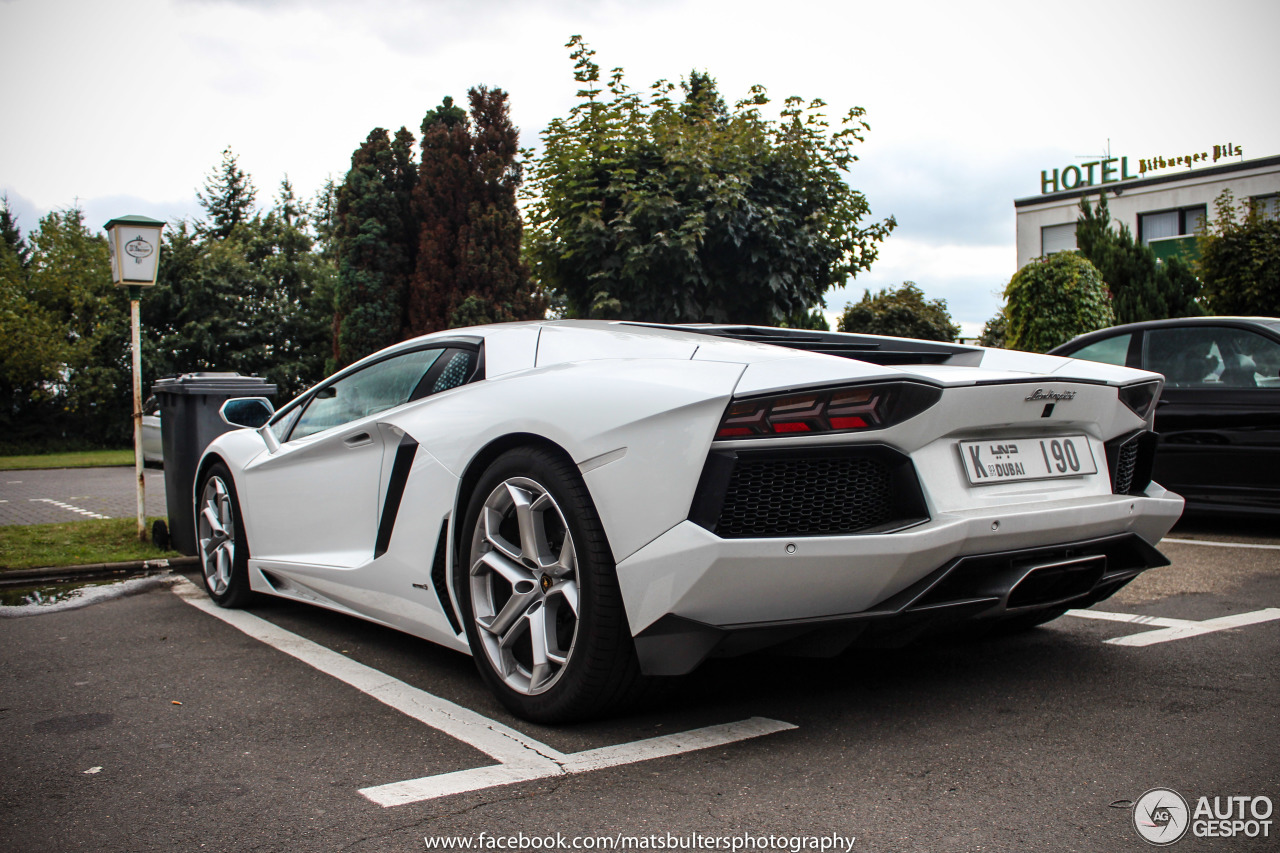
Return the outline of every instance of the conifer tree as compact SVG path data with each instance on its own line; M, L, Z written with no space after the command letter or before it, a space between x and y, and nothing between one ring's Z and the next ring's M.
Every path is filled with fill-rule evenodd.
M14 256L20 265L25 269L30 259L30 248L23 237L17 222L17 217L13 215L7 195L0 195L0 241L12 251Z
M407 285L415 265L417 232L412 214L412 192L418 176L413 160L413 135L402 127L393 140L386 129L376 128L353 154L352 166L338 195L336 241L340 258L334 324L334 367L340 367L404 338Z
M408 334L420 334L456 326L541 317L546 304L533 294L520 254L522 228L515 197L522 175L518 157L518 130L511 124L505 91L479 87L469 90L470 118L447 97L423 119L422 157L414 207L420 233L416 271L409 299Z
M1087 196L1081 199L1076 238L1080 253L1098 269L1111 294L1116 322L1125 323L1173 317L1195 316L1203 313L1197 301L1200 285L1186 262L1176 256L1159 263L1150 248L1137 244L1127 226L1115 230L1110 227L1110 216L1105 194L1101 194L1096 208L1090 205Z
M336 235L338 224L337 208L339 186L330 175L314 197L310 206L310 224L315 236L317 252L326 260L335 261L337 256Z
M201 224L202 231L217 239L226 239L237 225L248 220L253 214L256 192L256 188L245 171L239 167L237 159L229 146L223 152L221 165L207 176L203 193L197 193L197 198L209 217L207 221Z

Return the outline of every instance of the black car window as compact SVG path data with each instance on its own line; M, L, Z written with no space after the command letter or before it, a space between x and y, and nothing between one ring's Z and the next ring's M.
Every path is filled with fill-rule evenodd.
M301 438L365 417L376 414L408 401L414 390L442 353L441 348L409 352L379 361L320 388L306 404L289 436L289 440Z
M1260 388L1280 388L1280 344L1254 332L1237 328L1213 326L1149 329L1147 333L1145 368L1165 374L1168 388L1221 389Z
M1070 354L1070 357L1120 366L1125 365L1133 333L1127 333L1106 338L1088 345Z

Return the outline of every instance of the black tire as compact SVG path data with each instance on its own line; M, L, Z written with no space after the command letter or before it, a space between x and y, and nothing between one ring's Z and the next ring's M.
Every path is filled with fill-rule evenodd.
M468 503L453 578L468 640L481 676L506 708L519 717L539 723L563 723L598 716L638 698L647 684L640 670L624 609L611 551L587 488L575 466L561 454L542 448L520 447L502 454L482 475ZM525 509L523 524L517 502Z
M250 588L247 565L249 556L249 549L242 522L242 516L234 482L228 469L221 463L215 463L206 470L196 491L195 516L197 545L205 589L216 603L225 608L240 608L251 602L255 597Z

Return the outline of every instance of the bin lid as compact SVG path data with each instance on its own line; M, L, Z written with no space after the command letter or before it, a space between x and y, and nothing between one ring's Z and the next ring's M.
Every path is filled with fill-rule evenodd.
M276 385L256 376L244 376L236 372L193 372L174 377L170 377L158 380L153 384L151 390L153 394L164 393L182 395L211 394L226 394L238 396L257 396L274 395L278 389Z

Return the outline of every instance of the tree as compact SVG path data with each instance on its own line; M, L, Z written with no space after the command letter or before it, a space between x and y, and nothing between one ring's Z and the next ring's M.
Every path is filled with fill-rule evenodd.
M22 452L24 443L40 438L57 409L54 404L52 383L68 358L68 346L58 318L52 310L38 302L29 285L29 278L19 255L7 239L0 242L0 446L7 452Z
M221 165L207 176L203 193L197 193L197 197L208 217L201 227L215 239L223 239L230 235L235 226L248 220L253 214L256 193L256 189L246 172L239 167L237 159L229 146L223 152Z
M1058 252L1047 257L1034 259L1016 273L1005 290L1006 342L1007 348L1034 352L1045 352L1077 335L1114 324L1110 296L1097 270L1088 260L1073 252Z
M31 236L31 261L15 287L10 259L6 281L8 313L14 311L0 332L17 351L12 367L6 354L6 372L10 376L14 419L8 439L45 444L50 437L77 439L97 444L125 443L131 433L130 363L127 295L112 284L105 237L89 233L83 222L83 212L75 208L45 215Z
M815 308L809 311L798 312L779 324L783 327L801 330L808 330L830 332L830 326L825 314L821 308Z
M285 178L273 208L238 224L221 240L181 222L166 229L157 284L142 302L145 353L144 378L151 381L161 376L203 370L235 371L262 376L277 385L280 398L287 399L323 377L332 342L333 266L315 252L307 230L307 213Z
M1197 302L1201 285L1188 264L1177 256L1160 263L1151 249L1136 242L1127 226L1123 225L1117 230L1112 229L1106 195L1101 192L1097 207L1090 206L1087 195L1081 199L1076 236L1079 252L1096 267L1111 293L1116 322L1125 323L1172 317L1196 316L1204 313Z
M521 255L522 226L515 196L523 174L518 159L518 132L510 121L506 92L479 87L469 90L470 117L448 97L423 119L421 164L413 203L419 226L417 266L409 296L407 336L463 325L543 317L547 304L533 293Z
M760 110L770 102L759 85L731 109L725 106L710 75L694 72L683 85L683 101L672 100L677 86L660 80L646 101L626 86L621 69L614 70L603 97L595 54L576 35L569 43L581 91L567 118L554 118L543 135L543 152L531 165L528 195L531 230L529 254L537 281L561 298L570 317L616 316L657 321L775 323L822 305L825 292L872 264L879 244L897 223L892 219L860 227L870 210L865 197L845 183L845 174L856 158L852 150L868 128L860 108L853 108L833 130L819 100L786 99L778 121L763 118Z
M254 328L256 338L247 349L245 357L258 365L254 371L277 385L285 400L323 378L332 339L333 300L335 272L331 264L313 250L315 241L306 233L307 211L294 195L287 178L282 182L275 207L263 218L255 218L242 238L245 259L258 280L262 296L261 307Z
M21 267L25 268L29 261L30 255L30 249L23 237L17 222L17 217L13 215L7 195L0 195L0 242L10 250Z
M311 214L310 223L315 236L315 248L325 260L337 263L337 242L338 216L337 211L339 186L330 175L314 197L310 206Z
M338 194L337 250L339 259L334 325L334 367L340 367L402 339L405 322L408 286L415 267L418 231L412 209L412 196L418 173L413 160L413 135L402 127L393 140L384 128L376 128L352 155L352 166Z
M1237 315L1280 316L1280 220L1266 216L1260 207L1251 203L1236 205L1231 190L1224 190L1215 202L1215 219L1197 238L1200 257L1196 267L1204 282L1203 289L1209 307L1216 315Z
M985 323L978 341L979 346L995 348L1005 348L1007 332L1007 319L1003 308Z
M868 289L859 303L848 303L838 323L839 331L952 342L958 337L961 328L953 322L944 299L926 301L923 291L913 282L907 281L900 287L892 290L885 288L873 297Z

